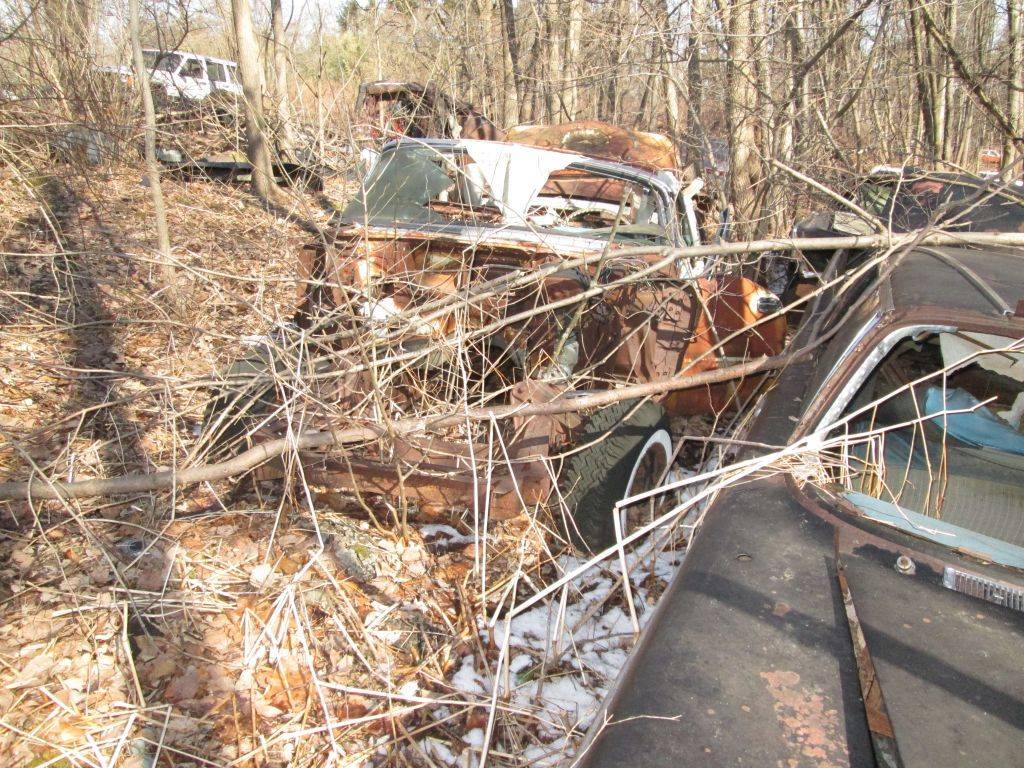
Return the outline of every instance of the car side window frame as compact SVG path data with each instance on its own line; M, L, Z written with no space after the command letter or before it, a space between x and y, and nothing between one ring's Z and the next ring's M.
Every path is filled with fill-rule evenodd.
M207 74L211 82L226 82L226 77L225 66L220 62L208 59L206 60L206 68Z
M183 58L181 66L178 73L180 77L187 77L199 81L209 81L208 72L204 61L202 57L192 56L188 56ZM197 64L201 73L199 76L186 73L186 67L190 67L193 64Z

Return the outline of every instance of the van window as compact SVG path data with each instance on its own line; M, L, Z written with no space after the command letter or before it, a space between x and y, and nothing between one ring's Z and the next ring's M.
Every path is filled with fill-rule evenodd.
M179 75L183 77L187 77L201 80L206 78L205 69L201 60L195 58L191 58L186 60Z
M222 82L226 80L225 67L220 63L207 60L207 70L212 81L218 82Z
M181 62L181 58L178 54L151 50L147 50L143 52L144 61L148 69L155 71L161 71L171 73L176 71Z

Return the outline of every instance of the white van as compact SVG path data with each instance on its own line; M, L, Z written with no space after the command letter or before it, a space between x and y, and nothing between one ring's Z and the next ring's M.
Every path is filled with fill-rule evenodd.
M169 99L184 99L198 101L217 94L240 96L242 92L236 62L182 51L163 51L152 49L143 49L143 56L150 73L153 89L162 88Z

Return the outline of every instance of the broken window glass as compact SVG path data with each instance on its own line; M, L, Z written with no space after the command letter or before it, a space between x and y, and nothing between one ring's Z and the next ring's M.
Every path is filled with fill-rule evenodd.
M467 147L436 147L418 144L399 146L383 154L366 180L362 191L341 215L344 221L371 223L384 226L454 224L524 229L561 235L658 243L668 242L666 215L658 193L640 181L575 164L571 155L541 151L528 147L470 142Z

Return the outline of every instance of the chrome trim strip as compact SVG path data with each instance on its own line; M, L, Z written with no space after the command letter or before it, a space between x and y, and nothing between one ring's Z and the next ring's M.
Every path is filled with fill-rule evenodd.
M1019 587L948 566L944 569L943 578L943 585L947 588L957 592L1020 612L1024 612L1024 588Z

